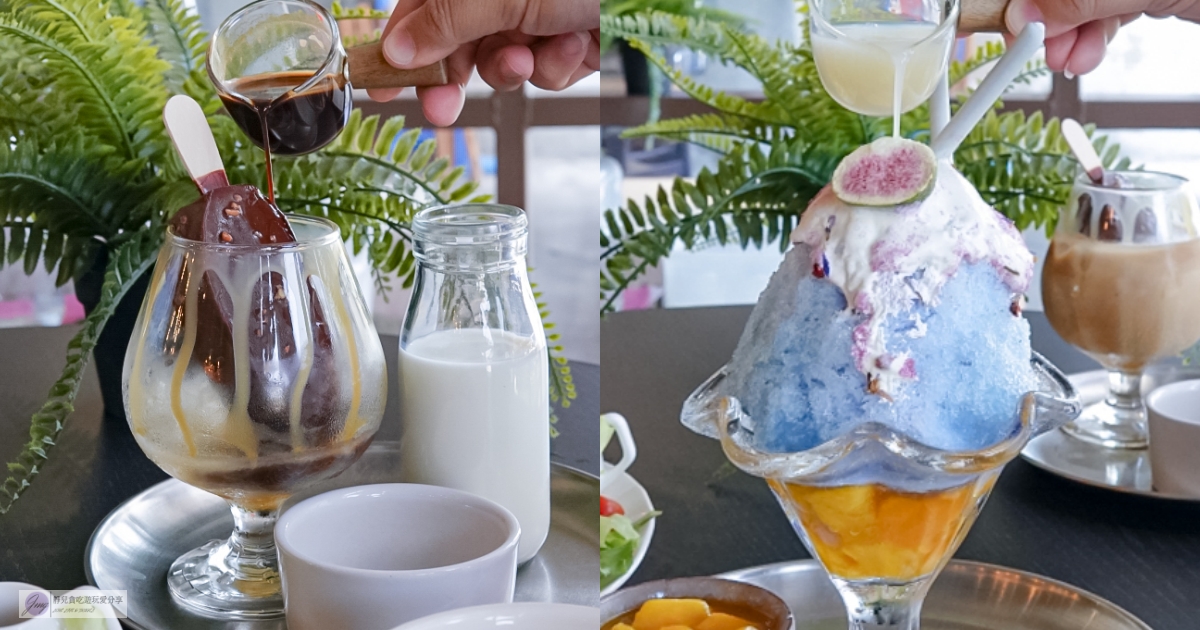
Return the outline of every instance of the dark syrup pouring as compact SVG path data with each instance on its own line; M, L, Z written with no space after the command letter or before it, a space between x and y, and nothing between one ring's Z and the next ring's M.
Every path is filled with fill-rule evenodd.
M299 155L315 151L332 141L346 124L351 108L350 85L340 76L326 76L297 94L294 90L313 77L312 71L289 71L248 76L232 81L229 92L223 92L220 97L228 113L256 146L265 150L268 197L274 203L272 155Z

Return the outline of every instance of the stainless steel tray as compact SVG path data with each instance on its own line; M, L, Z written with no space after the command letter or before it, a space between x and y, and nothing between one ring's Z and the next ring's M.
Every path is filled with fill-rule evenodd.
M1084 484L1125 493L1176 501L1200 501L1200 498L1155 491L1152 486L1152 476L1148 450L1108 449L1073 438L1061 431L1051 431L1032 440L1022 452L1022 456L1033 465L1056 475ZM1183 366L1176 362L1152 365L1147 369L1142 382L1143 395L1160 386L1181 380L1200 378L1200 366ZM1070 380L1077 390L1084 406L1099 402L1108 394L1107 372L1099 370L1070 376Z
M1119 607L1095 595L1061 582L1033 574L983 563L963 561L951 561L934 584L922 610L922 630L1117 630L1151 630L1149 626ZM797 621L796 630L845 630L846 622L842 601L821 566L815 560L803 560L747 568L718 576L752 583L772 591L790 605Z
M283 630L287 624L282 620L262 622L224 622L196 617L175 605L166 587L166 572L172 562L183 553L213 539L227 537L232 530L232 517L225 500L172 479L151 487L117 507L100 524L90 539L85 556L85 570L90 583L102 589L127 589L129 596L127 627L143 630L191 630L196 629ZM599 532L596 519L599 496L598 478L557 464L552 467L551 489L552 499L551 529L547 541L537 556L517 573L516 601L544 601L599 606ZM338 477L290 499L284 509L302 499L324 491L355 485L399 480L399 446L395 441L373 444L358 462Z

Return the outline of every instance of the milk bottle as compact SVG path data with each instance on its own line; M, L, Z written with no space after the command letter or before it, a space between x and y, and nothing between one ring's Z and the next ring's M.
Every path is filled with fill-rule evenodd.
M545 337L527 277L525 264L527 221L523 210L506 205L471 204L422 210L413 220L414 252L419 266L401 340L399 365L403 431L400 460L405 481L452 487L493 500L513 512L520 524L519 563L532 559L547 537L550 515L549 486L548 369Z

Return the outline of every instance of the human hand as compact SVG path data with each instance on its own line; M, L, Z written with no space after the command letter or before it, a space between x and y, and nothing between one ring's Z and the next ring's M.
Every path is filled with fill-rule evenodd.
M465 85L476 66L481 78L498 91L518 90L526 81L545 89L560 90L599 69L599 0L399 0L383 35L383 52L389 63L398 68L416 68L446 58L449 84L417 89L426 119L434 125L445 126L453 123L461 111L465 97ZM369 90L370 97L380 101L394 99L401 91L397 89Z
M1052 70L1062 71L1069 77L1089 72L1095 69L1103 59L1107 47L1121 26L1144 14L1154 17L1176 16L1194 21L1200 18L1200 3L1193 0L1011 0L1005 14L1007 27L1010 34L1018 34L1029 22L1040 21L1046 25L1046 63Z

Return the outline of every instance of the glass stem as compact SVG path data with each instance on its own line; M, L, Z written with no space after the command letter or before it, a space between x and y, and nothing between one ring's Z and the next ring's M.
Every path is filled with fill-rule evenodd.
M921 606L932 580L924 580L904 585L897 585L866 583L847 583L835 579L834 581L847 609L850 630L919 630Z
M1140 370L1130 372L1119 370L1108 370L1109 386L1109 395L1105 402L1116 411L1115 417L1120 425L1126 423L1131 415L1140 415L1143 405L1140 391L1142 374Z
M218 553L224 553L224 558L213 558L226 565L239 584L240 590L249 594L256 589L254 585L261 585L264 594L278 590L278 562L273 533L278 514L278 508L260 511L247 509L230 502L235 528L229 540Z

